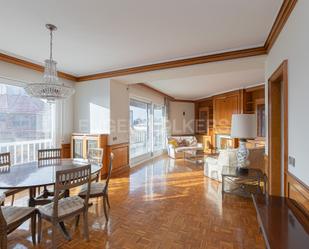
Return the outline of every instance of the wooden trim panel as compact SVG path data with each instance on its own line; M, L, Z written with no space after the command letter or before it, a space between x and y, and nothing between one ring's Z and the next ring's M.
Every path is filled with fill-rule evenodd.
M293 173L288 172L287 175L287 180L286 185L287 183L286 190L286 196L297 201L305 210L309 212L309 186L304 183L292 174Z
M264 47L267 52L268 53L271 49L279 35L287 21L295 6L297 2L297 0L284 0L276 19L273 25L269 35L265 43Z
M114 154L113 167L112 172L112 176L115 176L127 170L129 170L129 143L123 143L119 144L109 145L107 147L107 152L108 156L111 152ZM109 165L109 155L107 159L108 162L107 162Z
M20 66L37 71L42 72L44 72L44 67L40 65L34 63L21 59L11 56L1 53L0 54L0 61L2 61ZM74 76L69 74L58 71L58 77L59 77L73 81L77 81L77 77Z
M123 69L107 72L100 73L91 75L82 76L77 78L78 82L114 77L127 75L146 72L167 69L187 66L207 63L211 62L215 62L227 60L236 59L254 56L263 55L267 54L266 48L262 47L257 47L255 48L245 49L241 50L226 52L215 54L184 59L177 60L159 63L154 64Z
M71 158L71 145L70 143L68 144L61 144L61 148L62 158Z
M281 167L282 161L281 156L283 152L284 178L284 187L286 187L286 182L288 167L288 62L289 61L285 60L272 75L269 79L268 84L268 147L269 165L268 171L269 185L269 190L270 194L281 196L281 175L282 171ZM281 134L283 130L283 140L282 142ZM282 122L282 114L283 116L283 125ZM282 150L282 143L284 145ZM284 195L286 192L285 188Z

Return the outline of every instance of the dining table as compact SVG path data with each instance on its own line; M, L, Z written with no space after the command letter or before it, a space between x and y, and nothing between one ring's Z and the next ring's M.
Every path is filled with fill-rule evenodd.
M91 174L98 174L102 166L94 163L90 163L86 160L82 159L53 159L51 160L46 160L23 163L17 165L13 165L7 168L7 170L3 169L0 172L0 189L29 189L29 199L28 204L31 208L35 206L35 200L36 188L43 187L55 184L56 178L56 172L62 170L77 168L91 164ZM59 225L65 237L70 241L70 236L65 227L62 221Z

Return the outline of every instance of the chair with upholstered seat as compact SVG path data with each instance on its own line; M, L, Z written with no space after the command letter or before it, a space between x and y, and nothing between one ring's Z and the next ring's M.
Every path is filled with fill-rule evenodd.
M41 240L42 226L42 218L52 223L52 248L56 248L55 234L58 224L69 218L76 217L83 214L84 222L84 236L87 241L89 240L88 227L88 204L90 188L91 178L91 165L86 165L88 166L84 166L72 169L62 170L56 171L55 188L54 200L51 203L38 207L39 214L38 215L39 220L38 223L38 238L39 244ZM84 185L85 183L89 190L85 194L85 198L83 199L78 196L74 196L60 199L61 193L76 187Z
M0 172L1 174L5 174L5 173L10 171L11 164L11 160L10 153L0 153ZM0 195L2 194L6 196L7 197L11 196L11 204L13 207L15 196L15 194L19 192L23 191L23 189L4 189L0 190Z
M38 159L38 167L45 167L50 165L51 164L55 165L55 164L59 163L60 165L60 161L62 156L61 149L59 148L54 148L50 149L42 149L38 150L38 155L37 153ZM44 189L42 193L41 194L41 189L39 186L38 191L38 195L35 199L35 205L44 205L50 203L53 199L54 194L53 191L48 190L46 185L45 187L44 185Z
M34 245L36 242L35 236L36 230L35 232L36 220L36 212L35 208L27 207L2 206L1 208L0 206L0 248L3 249L7 249L7 234L8 234L12 232L28 219L31 219L31 227L32 239ZM0 195L0 204L4 204L5 197L4 195Z
M87 158L89 163L92 163L97 164L101 166L103 166L103 149L101 148L89 148ZM91 179L93 181L94 181L98 182L100 173L100 171L96 173L98 174L92 174Z
M106 219L107 220L108 220L107 209L106 204L110 209L110 204L108 194L108 188L112 170L112 162L114 156L112 152L110 155L110 160L107 177L105 180L98 182L93 182L91 183L90 196L89 195L90 198L103 197L103 204L104 212ZM89 190L87 186L85 185L83 185L80 191L79 196L83 198L85 198L88 191Z

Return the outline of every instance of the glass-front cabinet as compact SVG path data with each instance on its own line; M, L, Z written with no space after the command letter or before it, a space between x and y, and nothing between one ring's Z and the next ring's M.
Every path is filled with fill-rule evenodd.
M71 150L71 154L73 158L78 158L87 159L88 155L88 149L91 148L102 148L103 150L103 160L104 168L102 174L105 174L107 161L106 155L107 143L107 134L88 134L74 133L72 134L71 143L72 145Z

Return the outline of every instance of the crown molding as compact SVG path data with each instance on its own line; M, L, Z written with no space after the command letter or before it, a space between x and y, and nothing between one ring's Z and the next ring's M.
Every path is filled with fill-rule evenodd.
M208 55L176 60L165 62L129 68L111 71L88 75L78 77L62 72L58 72L58 76L69 80L79 82L98 79L115 77L152 71L174 68L220 61L243 58L248 57L268 54L286 23L298 0L284 0L266 41L264 45L265 46L239 50ZM0 54L0 60L27 68L42 72L44 71L44 67L40 65L21 59L1 53Z
M0 61L2 61L20 66L37 71L42 72L44 72L44 67L40 65L21 59L8 55L1 53L0 54ZM77 81L77 77L74 76L63 72L59 72L58 70L58 77L59 77L73 81Z
M161 95L165 97L170 101L175 102L180 102L195 103L195 101L193 100L181 99L177 99L165 93L150 86L144 83L136 83L136 85L139 85L144 87Z
M297 0L284 0L282 5L277 16L275 21L273 25L266 41L264 45L264 47L268 54L278 37L283 28L292 12L297 2Z
M267 52L263 46L259 47L239 50L208 55L177 60L141 66L118 70L90 75L82 76L77 78L78 83L79 82L107 78L115 77L133 74L146 72L167 69L187 66L221 61L241 58L261 55L265 55Z

